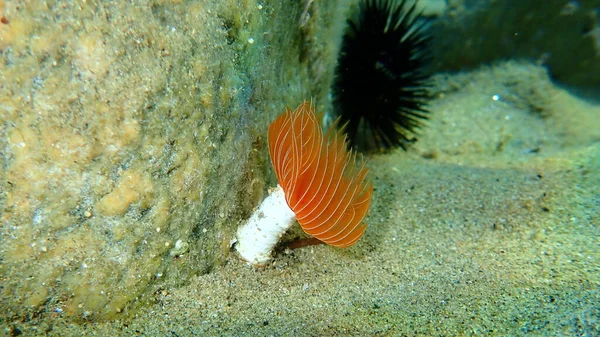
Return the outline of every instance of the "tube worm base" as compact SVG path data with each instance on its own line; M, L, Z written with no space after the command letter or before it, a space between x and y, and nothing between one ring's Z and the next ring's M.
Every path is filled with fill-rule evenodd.
M295 221L295 214L289 207L285 199L285 195L283 189L278 185L276 189L264 200L248 221L238 229L236 237L237 241L236 250L243 259L254 266L260 266L265 264L270 260L272 251L279 240Z

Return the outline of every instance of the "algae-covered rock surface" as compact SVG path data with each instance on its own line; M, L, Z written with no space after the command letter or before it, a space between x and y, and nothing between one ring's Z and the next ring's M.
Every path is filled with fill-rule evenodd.
M287 105L294 105L305 99L325 100L336 54L336 45L322 42L323 36L339 36L344 23L333 14L338 2L308 8L300 2L264 4L254 1L135 1L131 2L41 1L0 1L0 146L2 153L0 208L0 291L3 322L40 315L56 315L76 319L94 320L124 316L158 289L188 282L195 275L206 273L224 260L237 223L259 202L265 186L266 168L265 131L269 121Z

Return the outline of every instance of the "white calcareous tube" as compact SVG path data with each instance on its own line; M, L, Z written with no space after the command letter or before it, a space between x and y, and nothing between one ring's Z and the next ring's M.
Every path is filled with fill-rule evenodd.
M270 259L272 251L275 246L283 234L291 227L295 220L295 214L289 207L285 199L285 195L283 189L278 185L261 204L248 221L238 229L236 237L236 249L241 257L249 263L255 266L265 265Z

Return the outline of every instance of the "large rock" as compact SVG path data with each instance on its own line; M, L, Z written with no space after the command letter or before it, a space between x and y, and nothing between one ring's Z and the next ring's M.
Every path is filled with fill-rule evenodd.
M600 4L600 0L572 1L567 0L553 1L489 0L449 0L448 10L432 26L434 39L432 53L436 64L433 70L440 71L457 70L476 67L483 63L487 63L498 60L520 58L529 60L548 67L553 78L565 83L578 86L600 86Z
M341 36L343 18L330 19L333 12L343 16L338 0L320 4L295 1L267 4L249 1L201 1L182 4L178 1L99 2L0 2L0 145L2 149L0 267L1 309L6 320L34 314L57 314L89 319L111 318L152 299L153 292L186 281L191 275L205 273L225 258L237 224L263 196L267 163L265 130L270 120L287 105L294 106L306 98L324 104L332 74L337 44L325 42L332 36Z

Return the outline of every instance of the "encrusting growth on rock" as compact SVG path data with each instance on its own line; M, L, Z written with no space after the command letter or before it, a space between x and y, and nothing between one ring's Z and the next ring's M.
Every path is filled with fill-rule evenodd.
M304 231L323 242L336 247L347 247L353 245L363 235L367 225L362 222L369 208L373 188L373 184L366 177L368 170L363 163L357 166L355 155L347 150L344 134L334 126L324 135L310 102L304 102L294 111L288 109L269 126L268 140L270 155L279 184L264 201L248 221L240 227L237 233L237 251L243 259L254 265L263 265L271 258L271 251L285 231L297 220Z

